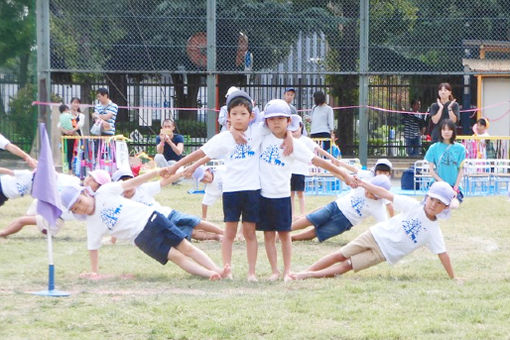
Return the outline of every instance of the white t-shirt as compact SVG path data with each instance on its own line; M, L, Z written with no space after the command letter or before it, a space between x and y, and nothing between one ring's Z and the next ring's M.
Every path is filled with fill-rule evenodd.
M261 196L268 198L279 198L290 197L290 180L292 172L293 163L297 161L308 163L312 161L314 154L300 141L296 139L293 140L293 153L288 156L283 156L283 150L281 147L283 140L274 136L272 133L263 138L260 157L260 170Z
M0 176L1 185L3 194L9 199L17 198L22 197L27 194L31 194L32 188L33 172L29 170L14 170L14 176L8 175L4 175Z
M254 124L249 126L244 133L247 140L247 144L237 144L229 131L222 132L216 135L201 147L201 150L209 157L213 159L223 159L227 175L224 179L223 184L223 192L231 192L252 190L256 190L260 189L259 168L259 164L260 145L264 134L266 133L262 124Z
M204 197L202 203L206 205L211 205L222 195L223 189L223 178L225 175L226 170L225 166L217 166L213 171L214 174L213 181L205 186L205 192Z
M308 174L309 176L309 169L311 165L311 163L305 163L300 161L296 161L293 165L292 170L292 174L303 175L307 176ZM298 140L304 144L311 152L314 152L315 148L318 147L318 144L308 137L302 135Z
M141 203L154 209L167 217L171 213L173 209L169 207L163 206L155 200L154 196L161 192L161 185L160 181L154 181L146 183L141 185L136 189L135 193L131 199L136 202Z
M10 144L10 141L3 136L4 135L0 134L0 149L5 149L8 144Z
M89 250L95 250L101 248L101 240L104 235L108 233L121 241L128 241L132 243L145 226L155 209L123 197L121 195L123 191L121 182L116 182L103 185L96 191L95 198L95 210L93 214L86 216L87 232L87 242Z
M438 222L429 220L425 214L424 205L412 198L396 195L395 194L393 204L397 210L402 212L387 221L381 222L370 228L370 230L386 259L390 264L394 264L404 256L412 252L422 246L426 246L429 250L435 254L440 254L446 252L444 241Z
M339 209L350 222L352 225L356 225L362 221L365 218L372 215L378 222L385 221L387 217L386 213L384 200L380 199L376 200L372 199L368 199L365 195L365 189L360 187L349 191L347 194L342 196L335 201Z

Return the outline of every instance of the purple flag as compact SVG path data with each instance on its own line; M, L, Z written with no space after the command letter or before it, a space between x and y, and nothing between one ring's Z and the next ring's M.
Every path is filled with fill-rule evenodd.
M62 213L60 201L57 189L56 180L57 175L54 166L51 149L46 129L44 123L39 123L40 145L40 152L37 169L33 181L33 185L32 196L38 199L38 202L36 211L48 221L50 227L55 227L56 221Z

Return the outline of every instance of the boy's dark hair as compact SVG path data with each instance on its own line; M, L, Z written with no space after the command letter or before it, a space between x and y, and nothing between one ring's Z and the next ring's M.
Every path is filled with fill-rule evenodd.
M325 95L322 91L318 91L313 94L314 102L316 106L319 106L325 103L326 99Z
M381 171L382 171L386 172L391 173L391 169L388 165L384 164L379 164L375 166L374 172Z
M476 123L478 123L486 127L487 127L487 122L485 118L482 118L478 119Z
M97 89L96 94L99 94L103 96L105 95L109 97L109 93L108 89L102 87Z
M59 112L62 113L70 109L69 108L66 104L61 104L59 107Z
M227 109L229 115L231 110L231 109L236 106L244 106L248 111L251 115L253 108L253 103L249 100L247 98L241 97L234 97L229 103Z
M452 130L452 136L450 140L450 143L454 143L456 139L456 126L454 122L450 119L444 119L444 120L440 122L440 127L439 125L440 132L443 130L444 126L448 126L448 128ZM441 133L439 135L439 140L442 142L444 142L444 140Z

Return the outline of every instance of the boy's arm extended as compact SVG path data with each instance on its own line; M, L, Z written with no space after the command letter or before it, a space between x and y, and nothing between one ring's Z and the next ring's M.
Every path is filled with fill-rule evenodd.
M198 167L207 163L212 160L211 159L211 158L206 156L204 157L203 157L185 169L183 173L185 177L191 177L194 172Z
M345 182L348 185L352 187L356 187L357 185L356 181L355 181L353 176L349 175L345 170L338 167L337 167L329 162L316 156L312 159L312 164L316 166L320 167L331 172L334 176L339 178Z
M319 146L316 146L314 150L316 153L329 159L333 162L334 165L339 166L343 166L339 160L332 156L331 154L324 150ZM346 166L344 166L344 167L350 171L353 171L350 169Z
M449 256L447 252L443 252L445 253L438 254L438 256L445 270L450 278L451 279L456 279L451 262Z
M204 152L200 149L199 149L181 159L174 164L169 167L168 168L170 172L170 174L175 174L178 169L186 164L194 162L206 156Z
M381 187L377 186L374 185L368 182L362 180L358 180L360 186L364 188L367 191L377 196L377 197L386 199L389 201L393 202L394 198L394 194L387 190Z
M165 167L167 168L156 169L128 180L121 183L123 191L127 191L128 190L137 188L137 187L151 179L159 175L160 176L166 178L170 177L169 171L169 167Z
M14 176L14 171L10 169L2 167L0 167L0 174L4 174Z
M94 250L89 250L89 255L91 268L91 272L85 273L80 274L79 276L80 278L93 279L100 279L101 277L99 273L98 272L98 250L96 249Z

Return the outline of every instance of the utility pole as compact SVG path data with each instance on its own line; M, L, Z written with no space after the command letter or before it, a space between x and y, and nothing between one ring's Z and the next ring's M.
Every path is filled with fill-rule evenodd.
M216 0L207 0L207 104L208 108L207 115L207 138L210 138L216 134L216 118L217 114L215 110L216 108L216 56Z

